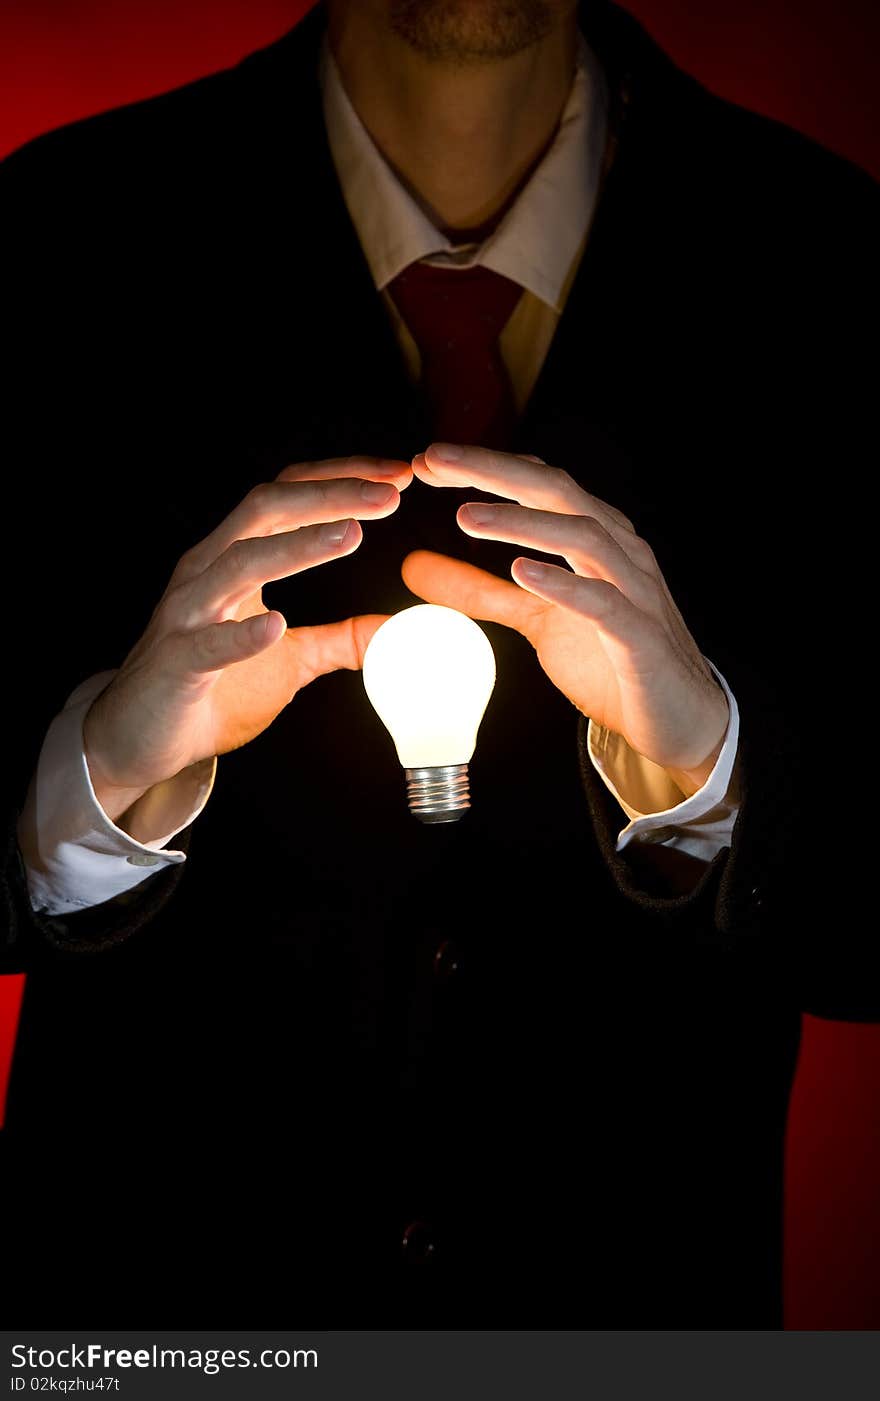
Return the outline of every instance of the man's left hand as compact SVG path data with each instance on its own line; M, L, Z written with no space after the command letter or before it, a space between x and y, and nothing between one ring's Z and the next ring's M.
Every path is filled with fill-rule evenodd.
M585 715L622 736L632 748L666 770L686 795L704 785L720 752L729 718L727 701L675 605L651 549L621 512L584 491L568 474L537 459L478 448L433 445L413 460L414 475L436 488L472 486L506 500L468 504L458 509L457 524L470 536L510 543L564 559L569 568L525 556L512 561L513 584L464 562L426 551L415 551L404 560L403 577L409 589L426 600L514 628L531 643L548 678Z

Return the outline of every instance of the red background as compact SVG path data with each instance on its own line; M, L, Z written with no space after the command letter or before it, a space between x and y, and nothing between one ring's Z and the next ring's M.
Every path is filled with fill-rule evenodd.
M284 32L308 6L304 0L108 0L5 0L0 16L0 155L42 131L99 110L159 92L228 64ZM857 1329L880 1327L880 1027L826 1023L807 1017L789 1125L786 1176L786 1322L788 1328ZM747 0L630 0L629 6L675 60L720 94L792 125L880 176L880 8L871 0ZM23 979L0 978L0 1117Z

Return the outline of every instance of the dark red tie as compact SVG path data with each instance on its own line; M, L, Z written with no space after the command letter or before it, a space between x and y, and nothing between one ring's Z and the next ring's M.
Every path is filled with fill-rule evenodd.
M516 421L516 409L510 381L497 342L521 295L522 287L500 274L480 266L463 269L438 267L419 262L412 264L389 283L389 291L419 349L422 361L422 380L433 414L433 435L437 440L475 444L502 449L509 447Z

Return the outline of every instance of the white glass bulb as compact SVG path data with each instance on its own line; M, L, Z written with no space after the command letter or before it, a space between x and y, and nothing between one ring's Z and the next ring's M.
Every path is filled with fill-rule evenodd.
M406 769L411 811L426 822L455 821L469 806L467 764L474 752L478 728L495 683L495 661L490 642L480 627L468 617L452 609L434 605L416 605L393 616L378 628L366 650L363 663L363 680L368 697L393 738L401 764Z

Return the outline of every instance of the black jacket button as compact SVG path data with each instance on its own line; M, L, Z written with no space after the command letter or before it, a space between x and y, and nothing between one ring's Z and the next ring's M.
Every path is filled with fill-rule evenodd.
M454 941L446 939L438 947L435 953L433 963L433 970L436 977L440 980L447 980L459 972L461 960L460 951Z
M435 1254L435 1245L432 1228L429 1222L420 1219L412 1221L405 1229L401 1241L401 1252L404 1259L414 1264L422 1264L431 1260Z

